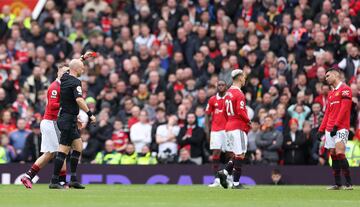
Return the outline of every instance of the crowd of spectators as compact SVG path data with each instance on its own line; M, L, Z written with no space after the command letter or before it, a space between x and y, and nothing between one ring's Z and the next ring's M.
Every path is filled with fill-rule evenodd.
M94 127L89 125L80 133L84 142L83 163L113 164L145 164L168 163L201 164L211 162L208 133L205 129L205 108L210 97L216 94L216 82L221 79L231 84L231 70L238 68L243 69L249 78L243 89L246 95L248 112L252 120L252 128L249 133L248 162L252 164L300 164L323 165L327 163L327 154L322 141L317 140L315 134L322 120L330 87L324 82L326 69L330 67L337 67L344 72L344 79L351 87L353 95L353 110L351 120L351 138L355 137L359 128L360 68L359 50L360 34L360 1L350 0L142 0L48 0L37 20L31 19L31 12L25 8L16 16L12 15L9 6L2 7L0 21L0 162L33 162L39 155L41 137L39 127L46 103L47 86L56 78L57 65L78 57L86 51L95 51L100 55L87 63L85 72L81 77L84 97L89 107L97 116L97 122Z

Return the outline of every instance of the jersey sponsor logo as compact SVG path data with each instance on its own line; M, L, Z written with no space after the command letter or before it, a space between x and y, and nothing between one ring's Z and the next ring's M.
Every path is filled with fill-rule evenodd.
M76 90L77 90L79 95L82 95L82 90L81 86L77 86Z
M345 90L343 91L342 92L342 96L349 96L350 95L350 91L349 90Z
M56 98L57 94L57 91L56 90L52 90L51 93L51 98Z
M335 102L330 102L330 105L337 104L341 102L339 101L333 101Z
M223 113L223 110L217 109L215 109L215 114L218 114Z

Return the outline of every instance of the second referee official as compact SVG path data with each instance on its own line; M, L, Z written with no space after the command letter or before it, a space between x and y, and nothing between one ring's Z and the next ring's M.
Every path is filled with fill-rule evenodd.
M77 117L79 113L79 108L86 112L91 122L94 123L96 119L89 109L82 95L81 81L77 78L84 72L84 63L81 61L90 56L88 52L80 59L72 59L69 64L70 72L63 75L61 79L60 94L60 110L57 122L58 127L61 133L59 149L54 162L54 171L49 188L52 189L60 189L65 188L59 184L59 173L66 157L69 153L71 148L73 149L70 158L70 162L71 180L69 186L71 188L76 188L81 189L86 188L77 181L76 173L77 167L82 150L82 143L79 130L77 126Z

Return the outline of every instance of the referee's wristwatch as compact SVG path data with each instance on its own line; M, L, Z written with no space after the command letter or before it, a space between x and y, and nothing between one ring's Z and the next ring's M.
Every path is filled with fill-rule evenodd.
M81 55L80 58L81 61L85 61L85 59L84 55Z
M86 112L89 118L94 115L93 114L90 110L87 112Z

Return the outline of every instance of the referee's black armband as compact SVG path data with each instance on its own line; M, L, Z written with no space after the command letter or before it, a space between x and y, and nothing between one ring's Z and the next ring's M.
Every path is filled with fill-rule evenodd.
M88 117L89 117L93 116L92 112L89 110L87 113Z

